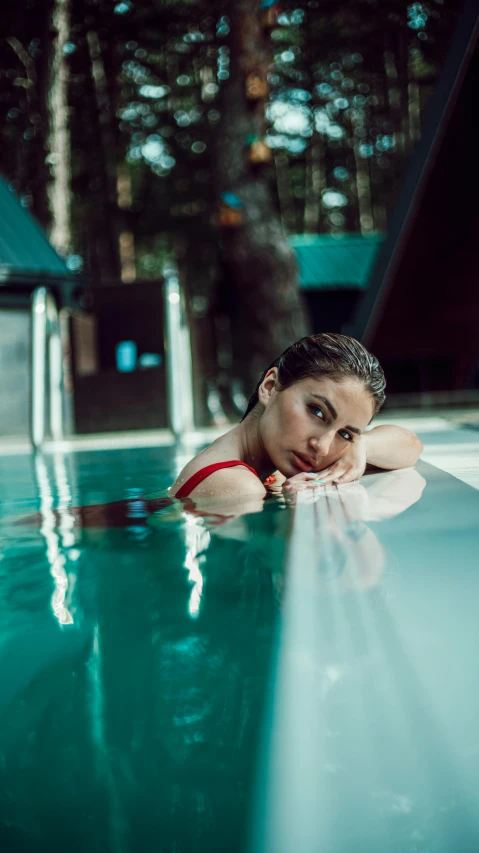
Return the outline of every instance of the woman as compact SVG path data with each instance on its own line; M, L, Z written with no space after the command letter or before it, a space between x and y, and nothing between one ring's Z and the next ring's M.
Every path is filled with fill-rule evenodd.
M422 451L422 444L414 434L400 427L383 425L364 432L385 399L385 378L378 361L355 339L343 335L324 333L303 338L291 346L266 370L258 384L241 422L194 457L184 468L169 492L177 498L253 495L261 498L272 481L288 492L310 485L348 483L360 478L368 465L389 470L413 466Z

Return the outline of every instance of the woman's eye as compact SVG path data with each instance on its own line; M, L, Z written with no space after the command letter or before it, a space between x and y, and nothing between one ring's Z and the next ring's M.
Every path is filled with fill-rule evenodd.
M340 430L339 433L344 439L350 442L353 442L353 437L351 434L344 430Z
M318 417L323 420L325 419L322 411L319 407L315 406L311 406L310 408L314 415Z

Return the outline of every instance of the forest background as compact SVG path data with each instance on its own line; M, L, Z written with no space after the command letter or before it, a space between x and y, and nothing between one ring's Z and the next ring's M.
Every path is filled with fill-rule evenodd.
M280 5L272 0L20 0L3 11L7 34L0 46L1 170L23 203L47 230L53 244L73 273L86 273L94 287L114 282L160 281L165 262L175 256L188 297L188 308L200 338L203 369L213 382L227 377L251 385L261 368L309 328L298 288L298 270L289 234L384 233L406 163L420 136L426 106L441 68L458 13L459 0L408 3L403 0L283 0Z

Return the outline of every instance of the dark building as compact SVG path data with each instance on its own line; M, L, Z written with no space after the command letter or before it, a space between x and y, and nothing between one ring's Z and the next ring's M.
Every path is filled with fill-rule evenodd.
M477 153L479 149L479 129L476 106L479 87L478 10L477 0L466 0L444 67L426 117L422 138L411 161L391 224L368 288L347 331L364 342L378 357L386 370L389 391L395 393L457 391L478 388L479 328L479 266L478 245L479 223Z

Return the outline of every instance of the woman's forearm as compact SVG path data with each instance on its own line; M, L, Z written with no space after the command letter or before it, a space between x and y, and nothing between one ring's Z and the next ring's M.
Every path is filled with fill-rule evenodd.
M415 464L423 449L423 445L417 436L408 430L398 426L390 425L380 425L362 434L366 445L367 463L377 467L390 470L409 467Z

